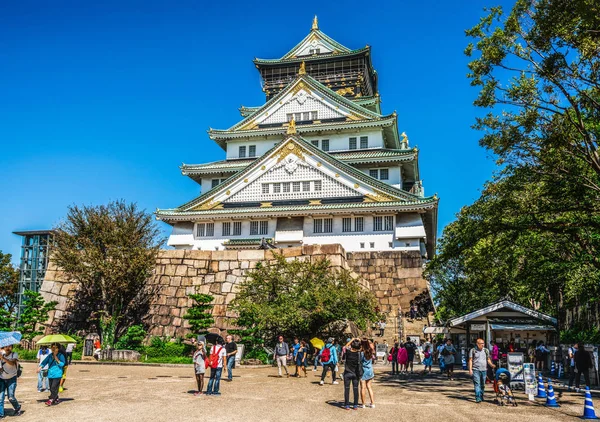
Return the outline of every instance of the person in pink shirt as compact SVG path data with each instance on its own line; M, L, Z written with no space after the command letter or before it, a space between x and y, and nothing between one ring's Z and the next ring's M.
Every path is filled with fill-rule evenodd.
M408 361L408 352L403 343L401 343L399 348L398 351L398 356L397 356L400 374L405 373L406 373Z

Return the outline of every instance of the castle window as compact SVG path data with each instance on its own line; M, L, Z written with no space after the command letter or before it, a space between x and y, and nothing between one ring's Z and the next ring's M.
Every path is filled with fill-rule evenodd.
M393 246L393 242L388 242L388 245L391 249Z
M260 221L260 233L258 234L264 235L268 234L268 221Z
M360 147L361 149L365 149L368 148L368 137L366 136L361 136L360 139Z
M246 146L239 146L239 153L238 157L241 158L245 158L246 156Z
M358 232L362 232L364 229L364 218L362 217L356 217L355 220L354 225L355 223L355 231Z
M374 242L370 242L370 248L374 248L375 247L375 243Z
M313 229L314 233L332 233L333 225L333 219L331 218L327 218L323 219L314 219L313 223L314 225Z
M250 235L257 235L258 233L258 221L251 221L250 224Z
M212 179L211 184L211 188L213 188L219 185L220 184L220 180L218 179Z
M352 219L350 218L343 218L342 223L342 232L350 232L352 231L351 228Z
M363 249L365 248L365 243L363 242L360 243L360 248Z
M379 179L382 180L388 180L389 178L389 169L380 169Z
M198 223L197 226L197 237L209 237L214 236L214 223Z
M381 216L376 216L374 217L373 218L373 230L376 231L383 231L382 218Z
M222 225L222 236L230 236L231 230L231 223L229 222L223 222Z
M394 222L394 216L385 216L384 219L384 230L387 231L391 231L393 230Z
M329 151L329 140L327 139L321 141L321 149L324 151Z
M303 181L302 184L302 190L303 192L307 192L310 191L310 182L308 181Z
M376 169L370 169L369 171L369 175L374 178L377 179L378 179L378 170Z
M233 223L233 231L232 235L234 236L238 236L241 235L242 227L242 223L239 221L237 221Z
M268 221L251 221L250 224L250 235L266 235L268 232Z
M287 122L291 122L292 119L293 121L294 114L292 113L288 113L287 115L286 113L286 118Z
M300 182L293 182L292 184L292 188L293 192L300 192L301 184Z
M281 183L274 183L273 186L273 193L280 193L281 191Z
M286 182L282 183L283 188L283 192L285 193L289 193L290 191L290 182Z
M318 120L318 112L316 111L311 111L310 113L311 117L311 120Z
M250 157L255 157L256 155L256 145L251 145L249 146L248 155Z
M350 137L349 140L349 149L352 150L357 149L357 138L355 137Z
M313 140L312 139L311 144L318 148L319 146L319 140Z
M263 183L262 186L262 194L269 194L269 184L267 183Z
M314 190L317 191L321 191L322 189L322 181L318 180L314 181Z

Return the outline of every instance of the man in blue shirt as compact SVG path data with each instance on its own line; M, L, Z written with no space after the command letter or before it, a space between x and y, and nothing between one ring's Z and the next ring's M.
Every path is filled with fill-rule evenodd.
M334 345L335 338L329 338L326 344L320 352L319 354L323 367L323 371L321 376L320 385L324 385L324 381L326 376L329 369L331 369L332 373L332 384L337 386L338 382L336 380L336 368L338 361L338 356L337 351Z

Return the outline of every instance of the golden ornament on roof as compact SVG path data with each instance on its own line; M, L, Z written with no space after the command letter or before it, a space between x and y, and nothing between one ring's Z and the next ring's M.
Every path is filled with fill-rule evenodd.
M404 132L403 131L401 135L402 139L403 144L404 143L408 143L408 138L406 133Z
M300 65L299 72L298 70L298 75L304 75L306 74L306 70L305 63L303 60Z
M288 127L287 128L287 134L296 134L296 124L294 119L292 119L289 123Z
M313 20L312 27L313 30L317 30L319 29L318 24L318 20L317 15L315 15Z

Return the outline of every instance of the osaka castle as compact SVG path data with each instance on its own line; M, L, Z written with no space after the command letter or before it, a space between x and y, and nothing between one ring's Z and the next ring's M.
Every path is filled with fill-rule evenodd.
M266 99L264 105L239 107L240 121L227 129L210 129L207 136L225 151L223 161L181 165L181 173L199 184L201 195L175 208L156 210L156 217L173 227L167 244L178 249L217 250L232 249L281 248L314 244L341 244L346 251L420 251L423 257L433 256L436 240L438 197L425 195L418 164L419 150L411 146L405 133L400 134L397 113L382 113L377 74L372 64L370 46L350 50L322 32L315 16L311 32L280 59L255 59L254 63L260 74Z

